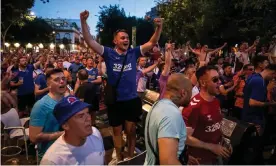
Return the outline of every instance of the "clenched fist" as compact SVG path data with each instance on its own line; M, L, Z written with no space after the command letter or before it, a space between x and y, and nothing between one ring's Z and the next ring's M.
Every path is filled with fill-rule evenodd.
M81 21L86 21L89 16L89 12L86 10L80 13L80 17Z
M154 21L155 25L160 26L164 25L163 24L163 20L165 19L161 18L156 18L152 21Z

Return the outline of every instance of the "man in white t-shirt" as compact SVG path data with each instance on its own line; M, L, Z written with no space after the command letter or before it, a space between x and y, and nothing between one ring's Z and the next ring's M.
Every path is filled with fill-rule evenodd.
M105 155L103 141L100 132L95 128L91 126L91 117L89 113L89 109L90 105L81 101L74 96L71 95L64 98L56 105L53 113L56 118L58 122L62 127L64 129L65 133L58 138L47 151L44 156L40 164L43 165L104 165L104 157Z
M157 67L157 66L161 61L161 59L157 59L159 60L157 61L152 65L146 68L145 69L147 58L145 57L141 57L138 59L137 74L136 78L137 80L137 92L139 97L141 97L144 93L146 90L146 86L148 79L147 75L145 74L147 74L153 70L153 69Z

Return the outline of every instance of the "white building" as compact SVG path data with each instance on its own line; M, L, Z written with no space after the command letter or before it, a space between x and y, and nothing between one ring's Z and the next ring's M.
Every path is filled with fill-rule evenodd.
M57 46L60 44L64 44L66 49L70 49L67 51L70 51L75 50L77 46L85 44L84 43L81 27L81 23L80 19L63 19L59 18L55 19L51 19L45 18L47 19L44 19L54 30L53 34L55 38L55 45Z

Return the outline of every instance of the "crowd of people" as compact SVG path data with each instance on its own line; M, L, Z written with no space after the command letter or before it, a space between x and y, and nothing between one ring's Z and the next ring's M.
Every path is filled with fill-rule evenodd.
M106 106L109 123L113 130L113 139L117 162L130 159L134 156L136 140L136 124L141 120L142 108L142 100L145 90L150 89L160 93L159 99L152 107L146 118L145 133L146 156L145 165L162 164L176 165L181 164L218 164L218 157L229 158L233 150L231 146L227 147L223 146L224 137L220 129L223 116L231 116L241 121L254 125L261 138L270 124L269 115L275 115L276 105L276 36L273 36L272 40L268 47L262 46L259 53L259 37L249 47L247 42L241 42L240 46L232 47L229 52L221 51L226 47L227 43L216 49L211 49L199 43L193 49L189 41L185 44L176 48L174 43L170 40L162 49L158 44L164 21L160 18L153 19L156 26L155 32L148 42L140 46L130 48L130 41L126 30L120 29L114 33L114 48L105 47L95 41L90 34L86 21L89 15L89 11L85 11L80 14L83 35L86 43L94 51L90 53L76 53L60 54L46 49L38 53L24 53L23 47L12 53L4 53L1 57L1 115L13 108L17 109L20 117L30 116L30 128L29 133L31 142L38 145L38 155L40 164L94 164L101 165L109 163L105 158L105 150L103 144L103 140L95 122L97 112L100 108L100 104L103 100ZM122 136L123 130L126 135L128 152L126 157L122 154L123 147Z

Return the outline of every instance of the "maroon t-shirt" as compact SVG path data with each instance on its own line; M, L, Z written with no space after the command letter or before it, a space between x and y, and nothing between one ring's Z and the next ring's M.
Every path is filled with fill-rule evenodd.
M213 101L209 102L204 100L200 95L201 94L197 94L197 95L193 97L188 107L183 109L182 113L183 117L184 120L187 127L191 127L195 130L194 131L192 136L204 142L208 143L219 144L221 140L222 134L220 129L222 118L220 107L220 104L218 99L214 99ZM197 158L201 158L200 163L201 164L207 163L210 164L214 161L215 161L217 156L213 153L211 151L200 148L190 147L188 147L188 154L192 156Z

